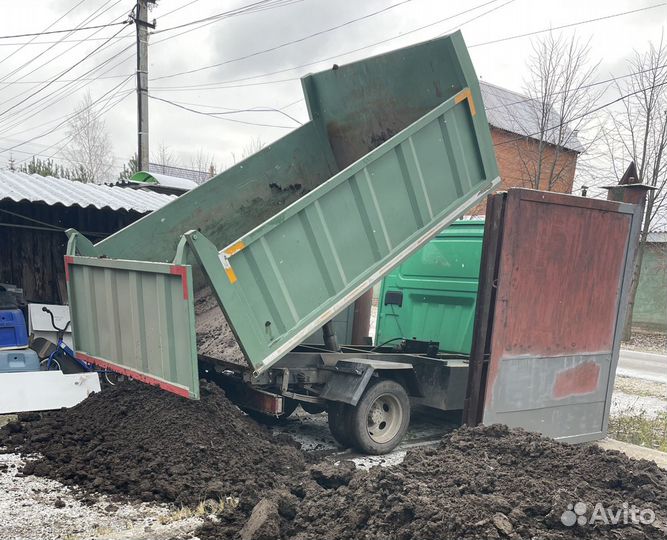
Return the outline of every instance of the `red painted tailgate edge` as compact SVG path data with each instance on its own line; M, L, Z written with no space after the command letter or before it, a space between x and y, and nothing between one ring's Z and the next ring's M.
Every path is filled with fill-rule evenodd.
M76 356L81 360L95 365L99 367L113 371L151 385L157 386L162 389L186 398L190 398L190 393L188 389L166 382L160 379L154 378L127 368L121 367L117 365L100 358L95 357L76 350Z

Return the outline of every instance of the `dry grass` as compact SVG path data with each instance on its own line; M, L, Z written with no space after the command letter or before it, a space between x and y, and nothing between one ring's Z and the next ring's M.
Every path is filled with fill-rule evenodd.
M667 412L661 412L656 415L647 414L645 410L639 411L629 411L610 417L608 433L611 438L621 441L665 452L667 452Z

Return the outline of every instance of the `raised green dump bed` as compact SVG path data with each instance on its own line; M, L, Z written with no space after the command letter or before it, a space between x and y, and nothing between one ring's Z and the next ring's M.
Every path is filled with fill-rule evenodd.
M75 350L84 358L191 397L199 396L192 291L209 282L254 372L262 372L337 313L486 194L498 183L498 171L478 83L461 35L456 34L304 77L302 83L311 121L203 185L94 246L75 231L71 231L66 261Z

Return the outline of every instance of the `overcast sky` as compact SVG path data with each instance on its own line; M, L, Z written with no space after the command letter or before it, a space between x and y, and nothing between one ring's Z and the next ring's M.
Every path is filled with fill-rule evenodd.
M186 167L199 151L214 156L218 167L231 164L232 154L239 156L254 137L268 143L308 120L298 76L424 40L461 28L478 74L483 80L521 92L527 76L526 63L533 38L526 37L482 46L484 42L659 4L661 0L482 0L463 2L427 0L271 0L272 8L228 17L210 24L169 28L258 2L254 0L232 1L210 0L160 0L150 15L157 19L157 33L150 37L150 94L202 111L222 112L226 109L284 109L284 113L263 110L224 115L230 120L195 114L156 100L150 100L150 140L152 153L164 144ZM0 166L6 166L10 150L18 163L32 155L60 157L68 125L59 126L89 89L94 100L106 96L97 104L112 139L115 163L119 168L136 150L136 121L134 27L130 25L38 37L32 44L20 46L31 38L0 39L0 104ZM589 39L593 61L600 61L599 79L628 73L625 62L633 50L646 50L649 40L658 41L667 21L667 5L652 9L558 31ZM0 36L42 31L81 0L1 0ZM85 0L50 29L73 28L89 17L88 26L123 20L132 8L132 0ZM278 46L383 10L379 13L291 45ZM76 67L29 99L30 94L76 63ZM221 63L218 67L181 75L173 74ZM87 60L80 61L100 46ZM85 73L104 64L90 75ZM276 126L247 125L241 122ZM271 52L252 54L272 48Z

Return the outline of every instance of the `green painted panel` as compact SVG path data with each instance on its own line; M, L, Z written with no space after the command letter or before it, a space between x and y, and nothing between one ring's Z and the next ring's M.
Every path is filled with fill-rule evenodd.
M644 248L641 272L633 312L633 325L644 329L667 331L667 243L647 243Z
M440 342L440 351L453 353L470 354L484 229L484 220L456 221L383 279L378 304L376 335L376 344L398 338L404 338ZM402 293L402 305L386 304L385 299L390 292Z
M494 176L487 176L477 147L471 147L476 137L490 137L489 131L476 133L469 102L453 97L340 173L222 251L220 256L230 278L212 281L222 306L250 363L258 373L265 370L303 339L346 307L390 270L487 194L499 182L495 166L491 172ZM431 175L420 172L433 155L450 154L449 167ZM427 205L417 204L420 197L428 201Z
M170 264L102 259L69 255L66 259L72 330L77 357L92 363L126 373L137 379L159 386L186 397L199 398L199 391L196 346L194 335L194 309L192 299L192 282L191 267Z
M189 230L199 230L217 245L224 246L269 218L332 176L337 170L328 143L314 123L308 123L268 146L158 210L146 216L95 245L97 252L110 258L165 262L173 261L180 237Z

